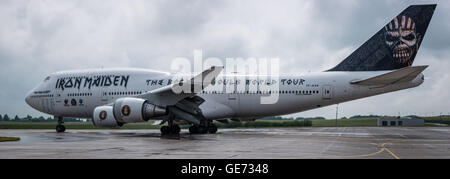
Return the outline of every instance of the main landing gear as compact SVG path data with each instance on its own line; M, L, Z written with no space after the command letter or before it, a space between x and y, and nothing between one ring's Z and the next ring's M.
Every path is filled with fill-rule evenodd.
M56 129L57 133L61 133L65 132L66 129L64 125L63 124L63 117L58 117L58 123L56 127Z
M208 133L213 134L217 132L217 126L214 124L210 123L210 124L206 126L205 125L201 125L195 126L197 125L193 125L189 128L189 132L192 134L204 134Z
M162 126L160 130L162 135L164 136L167 135L179 135L179 134L181 130L179 126L180 125L175 124L173 120L169 120L168 122L168 126Z
M190 134L208 134L206 133L214 134L216 133L218 129L216 125L211 122L208 122L208 124L200 125L192 125L189 129ZM173 121L169 121L169 125L167 126L162 126L160 130L162 135L162 136L179 135L179 134L181 130L179 126L179 125L174 124Z
M162 126L160 130L161 130L161 134L164 135L177 135L179 134L181 130L179 126L177 125L170 125L172 126L168 125L170 126Z

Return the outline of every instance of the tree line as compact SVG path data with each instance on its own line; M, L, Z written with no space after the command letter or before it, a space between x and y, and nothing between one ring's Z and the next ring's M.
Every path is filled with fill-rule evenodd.
M57 122L57 119L52 117L50 117L44 118L43 116L35 117L28 115L24 117L20 117L17 115L16 114L14 118L9 117L7 114L3 115L0 114L0 121L19 122ZM74 118L64 118L64 122L83 122L85 121L80 119Z
M28 115L24 117L20 117L16 114L14 118L9 117L7 114L3 115L0 114L0 121L22 122L57 122L57 119L50 117L44 118L43 116L37 117L33 117L29 115ZM267 117L259 119L260 120L324 120L327 118L321 117L309 117L303 118L305 117L299 117L295 118L291 117L290 118L278 116L273 116L271 117ZM351 119L372 118L377 118L381 116L375 115L355 115L348 118ZM85 120L83 120L75 118L64 118L65 123L66 122L85 122ZM344 117L340 119L347 119Z

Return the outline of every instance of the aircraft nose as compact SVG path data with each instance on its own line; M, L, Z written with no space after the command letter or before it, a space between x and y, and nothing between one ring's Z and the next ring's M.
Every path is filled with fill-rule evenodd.
M30 101L31 103L30 99L30 95L27 95L25 99L25 102L29 105L31 106L31 104Z
M26 96L25 99L25 101L29 106L34 107L33 102L32 104L31 93L30 91Z

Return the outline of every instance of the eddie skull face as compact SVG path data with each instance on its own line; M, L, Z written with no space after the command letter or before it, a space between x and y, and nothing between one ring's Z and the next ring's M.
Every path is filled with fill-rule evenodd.
M417 51L419 42L421 39L420 34L416 32L416 25L414 21L410 17L404 16L399 16L394 18L389 24L385 26L385 41L388 46L391 50L392 56L396 61L396 63L401 64L407 63L408 67L412 65L413 61L412 62L413 57Z

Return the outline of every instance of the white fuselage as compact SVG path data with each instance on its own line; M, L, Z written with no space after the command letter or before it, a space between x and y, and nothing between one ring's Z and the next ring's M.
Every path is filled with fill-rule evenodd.
M203 115L208 119L222 119L226 118L253 119L269 116L282 115L299 112L348 101L394 91L419 86L423 81L423 74L418 75L413 81L379 86L363 86L350 84L351 81L364 79L375 75L384 74L388 71L378 71L374 72L322 72L303 75L281 75L274 79L278 90L260 90L250 86L257 83L254 76L249 77L236 75L225 75L217 77L214 85L210 86L197 95L206 101L200 105ZM168 73L138 69L101 69L97 70L70 71L54 73L27 94L26 102L35 109L48 114L60 117L92 118L93 112L96 107L114 102L118 98L135 96L171 84L173 76ZM278 95L278 102L271 104L261 104L261 96ZM241 83L247 83L244 88L237 89ZM227 85L220 87L215 85L223 84L224 78ZM234 91L228 91L224 89L236 87Z

